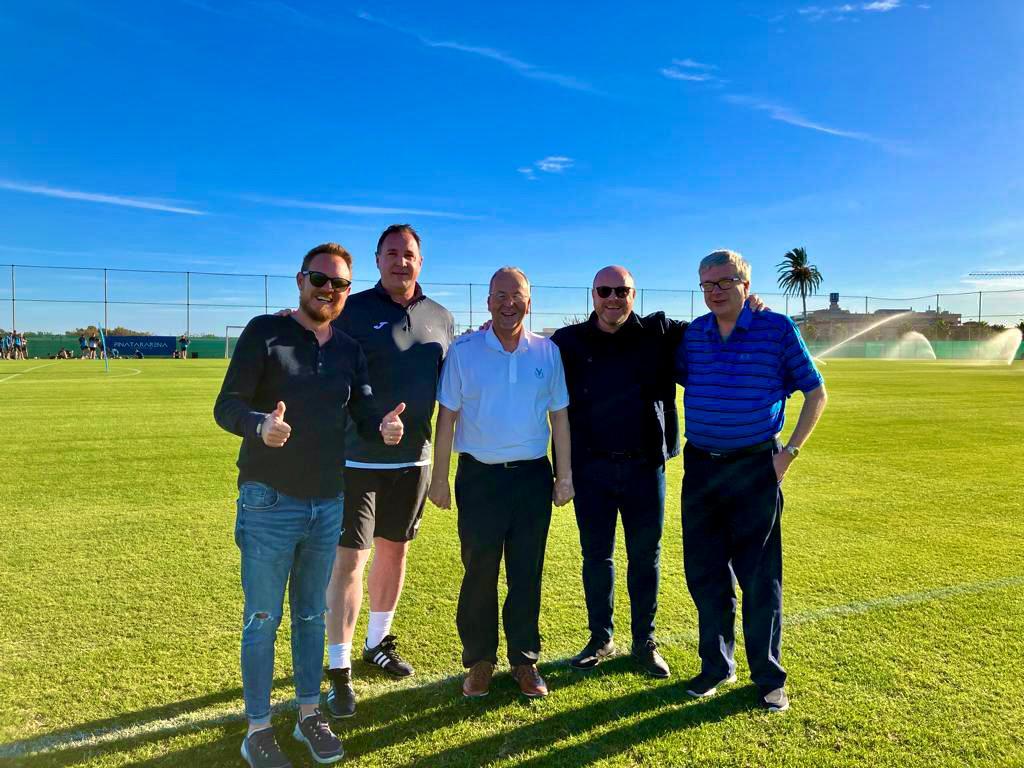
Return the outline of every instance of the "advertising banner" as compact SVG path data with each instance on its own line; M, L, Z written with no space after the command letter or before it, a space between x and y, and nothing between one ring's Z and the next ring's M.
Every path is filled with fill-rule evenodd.
M137 349L146 357L157 356L163 356L170 357L176 349L176 338L172 336L106 336L108 352L112 354L115 349L120 358L133 357Z

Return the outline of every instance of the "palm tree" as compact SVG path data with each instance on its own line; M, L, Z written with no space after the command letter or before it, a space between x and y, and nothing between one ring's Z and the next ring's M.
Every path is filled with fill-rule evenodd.
M939 340L944 340L949 338L951 332L951 328L948 322L942 318L937 318L932 324L933 337Z
M778 283L786 295L800 295L802 299L804 322L807 318L806 299L807 294L814 294L820 286L823 278L817 267L808 263L808 257L805 249L801 247L793 249L785 254L784 260L777 265L779 274Z
M1022 335L1024 335L1024 320L1022 320L1016 325L1017 329L1021 331Z

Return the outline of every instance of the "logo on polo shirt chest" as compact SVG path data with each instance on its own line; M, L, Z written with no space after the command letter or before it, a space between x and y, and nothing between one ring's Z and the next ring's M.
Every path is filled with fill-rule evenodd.
M542 379L544 374L543 369L541 368L535 368L534 374L537 379Z

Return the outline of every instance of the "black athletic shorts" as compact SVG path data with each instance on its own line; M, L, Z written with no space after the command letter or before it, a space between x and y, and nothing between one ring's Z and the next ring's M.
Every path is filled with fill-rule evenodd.
M430 466L414 466L391 469L373 469L346 467L344 471L345 483L344 496L343 529L338 545L348 548L363 550L371 548L373 538L378 537L397 542L411 541L417 534L424 509L430 477Z

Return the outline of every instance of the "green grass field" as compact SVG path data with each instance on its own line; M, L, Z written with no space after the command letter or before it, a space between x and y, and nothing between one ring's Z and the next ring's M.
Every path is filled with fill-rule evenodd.
M704 704L688 701L682 683L696 671L695 616L682 576L679 509L681 459L671 461L658 634L674 677L659 683L636 674L627 658L617 658L589 674L574 673L564 662L586 639L577 534L570 509L556 510L547 555L542 616L544 672L552 690L546 701L520 700L507 674L499 675L488 699L463 701L454 609L461 572L453 513L430 508L411 552L407 586L393 627L418 676L396 684L357 661L358 716L339 726L352 766L642 766L1024 765L1024 482L1021 474L1024 366L836 360L823 369L830 392L830 408L787 481L784 523L786 624L783 647L793 708L781 716L758 712L741 654L740 683ZM238 658L241 600L233 532L236 438L217 429L211 416L225 361L117 361L105 375L99 362L0 362L0 435L5 478L0 499L0 766L238 766L242 723ZM275 702L291 698L287 620L279 637ZM313 765L290 737L291 711L277 711L279 739L298 765ZM623 567L619 570L619 638L629 638Z

